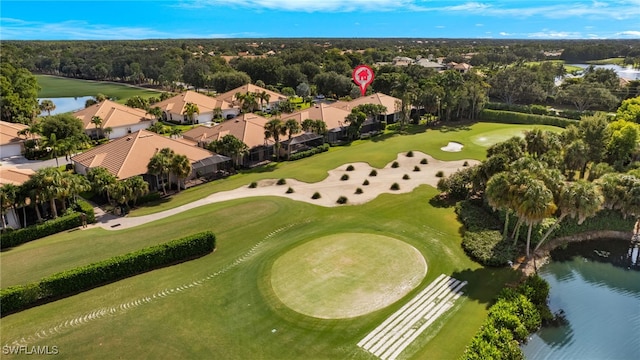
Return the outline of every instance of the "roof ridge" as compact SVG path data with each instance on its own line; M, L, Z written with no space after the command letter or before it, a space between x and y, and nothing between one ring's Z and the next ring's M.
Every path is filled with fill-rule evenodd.
M126 155L120 165L116 176L120 179L120 175L122 170L124 169L124 165L133 151L132 151L136 143L143 131L147 132L149 131L143 130L142 129L132 134L130 134L119 139L125 139L125 140L121 140L125 143L129 142L126 140L130 135L134 135L133 139L132 140Z

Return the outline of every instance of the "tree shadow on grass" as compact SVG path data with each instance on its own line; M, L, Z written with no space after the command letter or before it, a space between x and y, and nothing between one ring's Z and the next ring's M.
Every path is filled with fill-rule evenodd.
M466 269L458 271L454 271L450 276L458 280L468 282L463 289L463 296L476 301L485 305L487 309L493 304L501 290L506 286L511 286L518 282L522 277L522 273L507 266L502 267L484 267L476 269Z
M270 163L253 168L245 170L240 170L239 173L242 174L250 174L261 173L270 172L274 171L277 167L278 163L274 162L270 162Z

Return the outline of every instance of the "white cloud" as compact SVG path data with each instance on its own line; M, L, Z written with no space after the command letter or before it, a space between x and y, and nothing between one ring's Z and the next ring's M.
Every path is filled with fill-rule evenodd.
M558 31L548 30L544 30L539 32L530 33L526 36L530 38L547 39L578 39L583 37L580 32L576 32Z
M499 32L499 35L502 36L510 36L515 34L505 32L503 31L504 32Z
M619 36L623 36L628 37L626 36L633 37L640 37L640 31L632 30L628 30L630 31L624 31L616 33L615 35Z
M278 10L308 12L326 11L327 12L349 12L361 10L368 11L385 11L402 9L405 6L410 6L414 4L415 0L314 0L196 0L180 2L179 6L189 7L218 6L234 6L251 8L255 10Z
M46 23L8 18L0 18L0 24L2 24L2 30L0 33L0 39L48 39L47 34L53 35L55 39L113 40L143 39L156 38L202 38L203 33L191 33L169 32L160 31L146 27L124 26L113 26L101 24L90 24L85 21L73 20L54 23ZM215 38L259 37L263 35L258 33L224 33L220 34L209 34L204 37Z

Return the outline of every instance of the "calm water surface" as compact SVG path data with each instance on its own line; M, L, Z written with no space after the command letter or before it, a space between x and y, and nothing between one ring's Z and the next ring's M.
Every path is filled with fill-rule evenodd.
M39 103L43 100L51 100L56 106L55 110L51 111L51 115L61 114L62 113L80 110L85 108L85 104L87 100L93 98L92 96L85 96L83 97L75 97L47 98L38 98ZM40 115L47 115L47 112L44 112Z
M540 275L550 283L550 307L553 312L563 310L568 321L567 325L554 328L546 328L533 335L523 349L527 359L640 359L640 271L627 269L623 258L630 242L617 240L598 240L571 245L565 250L553 252L554 260L541 269Z

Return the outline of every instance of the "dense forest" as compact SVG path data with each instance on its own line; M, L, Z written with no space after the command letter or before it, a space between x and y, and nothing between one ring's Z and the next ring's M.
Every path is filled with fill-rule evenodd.
M359 96L359 90L351 80L352 69L359 64L372 64L376 69L376 79L368 91L385 93L403 99L402 108L408 112L412 109L439 114L443 120L475 119L488 101L504 103L508 105L533 104L549 105L581 112L592 110L614 111L624 99L639 96L640 81L621 82L614 70L587 68L583 77L568 79L558 87L556 80L567 72L561 61L579 63L595 59L614 59L619 63L640 66L640 40L560 40L556 41L526 40L404 39L186 39L179 40L99 41L7 41L0 44L3 61L3 76L15 84L23 69L36 74L48 74L81 79L121 82L173 91L191 87L209 92L224 92L250 82L281 93L308 96L321 94L332 98L354 98ZM439 71L419 65L395 66L394 60L399 58L438 60L441 64L466 63L472 66L472 71ZM14 118L3 104L3 119L25 122ZM3 84L3 97L10 93Z

